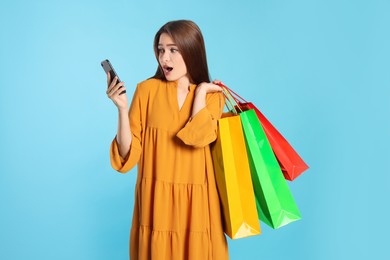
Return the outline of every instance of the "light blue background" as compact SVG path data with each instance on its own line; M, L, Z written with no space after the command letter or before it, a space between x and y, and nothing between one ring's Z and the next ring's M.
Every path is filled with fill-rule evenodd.
M105 94L106 80L100 64L101 59L109 58L131 94L136 84L155 73L156 65L152 45L154 34L166 21L177 19L192 19L201 27L205 38L211 77L217 78L257 105L298 151L311 168L295 181L289 184L304 219L277 230L262 225L263 235L229 242L230 259L388 259L389 210L390 80L390 2L377 0L367 1L327 0L199 1L27 1L1 1L0 8L0 119L0 259L127 259L129 230L132 216L135 170L123 176L111 169L109 162L109 145L116 132L117 116L115 107Z

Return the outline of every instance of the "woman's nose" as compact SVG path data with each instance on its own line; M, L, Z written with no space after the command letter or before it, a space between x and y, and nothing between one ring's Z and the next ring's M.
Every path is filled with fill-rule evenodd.
M164 52L162 58L163 61L169 61L170 59L169 52Z

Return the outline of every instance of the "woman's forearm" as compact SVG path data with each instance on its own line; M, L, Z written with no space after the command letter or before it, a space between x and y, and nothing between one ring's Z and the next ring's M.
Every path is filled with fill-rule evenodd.
M191 118L192 118L201 110L205 107L206 107L206 90L199 86L196 90L195 98L194 98L192 111Z
M130 146L132 141L132 137L131 132L129 120L128 113L127 109L118 109L118 128L117 133L116 140L118 144L119 152L122 158L127 158L129 154L130 150Z

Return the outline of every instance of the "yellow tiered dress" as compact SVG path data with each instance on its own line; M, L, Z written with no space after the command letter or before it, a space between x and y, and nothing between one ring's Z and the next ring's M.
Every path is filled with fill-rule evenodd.
M119 155L118 146L115 137L111 145L110 154L112 167L118 171L124 173L130 170L138 163L138 173L135 191L135 201L130 239L130 260L223 260L228 259L228 251L226 238L223 232L219 199L215 180L211 154L209 144L216 139L217 121L220 117L224 106L224 99L222 93L206 94L206 106L190 119L196 86L192 84L183 105L179 110L177 95L177 82L168 82L156 79L149 79L138 84L133 97L129 112L129 116L132 133L132 141L129 158L123 158Z

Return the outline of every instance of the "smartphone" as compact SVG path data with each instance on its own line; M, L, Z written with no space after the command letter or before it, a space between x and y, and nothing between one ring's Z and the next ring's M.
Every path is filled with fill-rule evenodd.
M120 80L112 65L108 59L101 61L101 65L104 70L106 74L109 73L110 73L111 80L115 79L113 78L116 77L117 77L117 83L121 82L120 81ZM127 92L125 90L121 92L120 95Z

